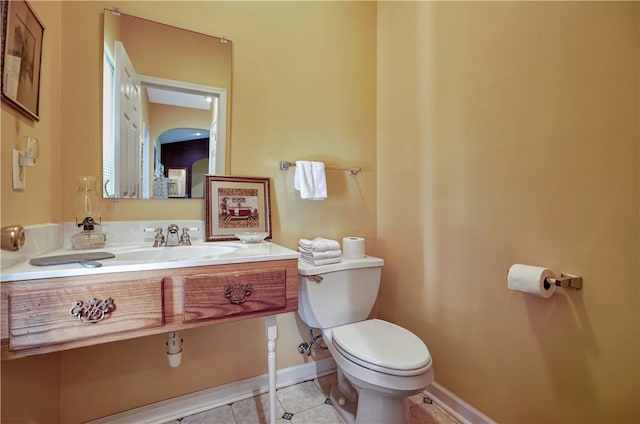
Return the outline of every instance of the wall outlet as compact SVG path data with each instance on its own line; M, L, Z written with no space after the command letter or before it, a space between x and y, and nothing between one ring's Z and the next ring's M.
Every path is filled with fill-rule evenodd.
M26 187L26 182L24 168L20 167L19 162L19 158L20 154L18 150L14 149L12 150L13 157L12 163L13 173L13 190L24 190Z

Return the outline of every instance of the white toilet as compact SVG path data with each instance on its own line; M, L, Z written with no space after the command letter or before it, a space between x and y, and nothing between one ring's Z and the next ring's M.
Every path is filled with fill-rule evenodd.
M299 298L299 316L309 327L321 329L324 340L338 367L338 384L331 389L331 401L345 421L366 424L392 424L409 423L408 397L421 392L434 381L430 352L420 338L400 326L379 319L367 319L375 303L380 283L381 269L384 263L382 259L368 256L361 259L344 259L337 264L314 266L301 260L298 264Z

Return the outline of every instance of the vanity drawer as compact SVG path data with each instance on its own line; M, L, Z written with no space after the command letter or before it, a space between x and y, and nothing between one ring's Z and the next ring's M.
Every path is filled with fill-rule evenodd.
M183 283L183 303L184 309L183 322L190 323L243 315L281 309L286 306L286 268L270 268L231 272L185 276Z
M93 283L35 291L26 291L22 293L18 290L10 294L8 298L9 340L10 350L18 350L105 336L130 331L163 326L163 277L122 282Z

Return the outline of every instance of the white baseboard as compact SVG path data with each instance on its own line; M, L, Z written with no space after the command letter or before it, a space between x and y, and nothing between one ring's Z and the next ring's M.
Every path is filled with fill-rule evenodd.
M430 398L439 406L463 424L496 424L495 421L461 399L454 394L435 382L425 390L426 396Z
M134 422L138 424L162 424L174 420L268 392L268 374L258 376L158 402L91 421L86 424L129 424ZM459 398L454 394L435 382L423 394L432 399L436 404L464 424L497 424L493 420ZM277 388L286 387L336 372L336 365L331 356L317 361L287 368L277 371Z
M227 384L155 403L91 421L86 424L129 424L134 422L138 424L160 424L198 413L268 392L268 374L263 375ZM285 387L326 375L335 372L336 366L332 358L328 357L317 361L287 368L277 371L277 388Z

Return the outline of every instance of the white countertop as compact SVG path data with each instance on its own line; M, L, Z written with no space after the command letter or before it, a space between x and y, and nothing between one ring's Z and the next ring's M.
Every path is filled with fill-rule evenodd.
M85 268L79 263L45 266L36 266L29 264L28 259L2 270L0 277L0 282L8 282L15 281L102 274L192 267L214 265L293 259L299 258L299 252L268 242L249 244L230 241L232 242L220 242L198 243L198 245L216 244L235 247L235 252L192 259L171 261L152 261L118 260L118 252L124 252L132 246L118 245L108 245L101 249L87 250L58 249L38 256L47 256L71 254L76 253L107 252L117 255L112 259L98 260L103 266L96 268ZM171 249L171 247L158 247L157 249Z

